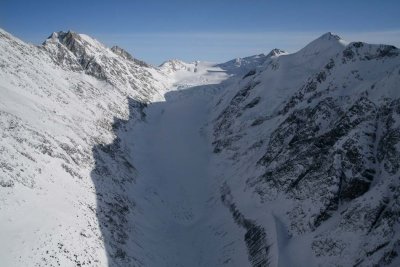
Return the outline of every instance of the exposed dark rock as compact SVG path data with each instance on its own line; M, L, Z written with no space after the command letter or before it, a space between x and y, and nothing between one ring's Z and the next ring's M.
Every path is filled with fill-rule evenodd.
M233 197L226 183L221 187L221 200L225 206L229 209L234 219L235 223L247 230L244 237L248 251L249 259L250 262L253 267L263 267L269 266L269 249L270 245L267 244L267 237L265 231L262 226L256 224L256 222L245 218L241 212L237 208L233 201Z
M244 79L250 76L252 76L256 74L256 71L254 70L249 71L247 74L244 75L242 79Z

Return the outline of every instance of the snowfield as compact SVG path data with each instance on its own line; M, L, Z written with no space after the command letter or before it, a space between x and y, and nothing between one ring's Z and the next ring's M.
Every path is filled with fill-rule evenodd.
M293 55L277 49L265 54L236 59L220 64L199 61L188 63L173 59L155 67L135 58L120 47L108 48L87 35L70 32L55 32L40 46L30 45L0 30L0 240L0 266L357 266L400 266L400 197L400 50L392 46L345 42L335 34L326 33Z

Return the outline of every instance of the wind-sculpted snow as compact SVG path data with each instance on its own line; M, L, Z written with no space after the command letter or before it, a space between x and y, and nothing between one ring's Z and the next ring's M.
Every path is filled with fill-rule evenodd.
M1 266L313 266L398 266L400 249L399 222L400 216L400 52L396 47L355 42L349 44L329 32L292 55L275 48L270 53L233 60L220 64L198 61L191 63L171 59L157 68L139 60L118 46L109 48L88 36L69 31L53 33L41 46L28 45L4 31L0 30L0 180Z

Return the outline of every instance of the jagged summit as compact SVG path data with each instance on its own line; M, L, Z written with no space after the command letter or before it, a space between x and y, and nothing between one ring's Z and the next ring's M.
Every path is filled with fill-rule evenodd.
M65 42L65 40L69 40L79 38L79 34L71 30L67 30L69 31L62 31L54 32L47 38L53 40L58 39L61 43ZM46 39L45 42L47 41Z
M78 71L82 71L98 79L102 80L119 88L128 87L136 88L135 81L135 76L141 75L142 79L153 79L146 68L152 68L151 65L136 59L125 50L117 46L109 48L95 39L87 35L74 32L70 30L66 32L62 31L52 33L49 37L43 44L42 48L47 51L50 56L56 64L67 70ZM150 97L150 92L145 88L141 87L133 92L140 91Z
M287 54L287 52L283 50L276 48L272 49L267 55L267 57L275 57L283 54Z
M322 35L318 38L316 39L332 40L342 40L342 38L338 35L332 33L332 32L328 32Z
M65 32L63 31L53 32L43 43L44 46L51 44L59 43L65 46L70 50L76 53L80 53L89 52L93 53L96 52L100 52L107 47L95 39L87 35L77 33L71 30Z
M69 30L65 32L63 31L54 32L43 42L43 46L49 43L59 42L61 44L65 45L68 49L73 50L78 50L84 48L88 49L92 47L97 49L105 46L93 38L87 35L77 33L71 30Z
M116 45L110 48L113 54L108 54L107 52L108 48L106 46L95 39L87 35L83 34L79 34L70 30L66 32L62 31L57 32L53 32L49 37L43 44L46 47L48 47L56 45L60 51L61 48L60 45L63 45L77 57L79 62L87 62L88 57L90 58L94 58L98 55L102 55L107 54L111 57L114 53L115 54L126 60L133 62L140 66L145 67L150 67L150 65L143 61L139 60L135 58L128 52L122 48Z

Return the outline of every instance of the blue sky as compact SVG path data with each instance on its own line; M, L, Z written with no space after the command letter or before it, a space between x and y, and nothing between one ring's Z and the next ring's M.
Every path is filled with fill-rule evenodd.
M196 1L166 0L143 0L139 1L131 0L98 1L54 0L33 1L25 0L0 0L0 27L26 41L37 44L41 43L51 32L69 29L92 36L109 46L117 44L130 52L137 57L154 64L158 64L167 59L176 58L191 61L199 59L220 62L234 58L260 53L267 53L275 47L294 52L323 33L330 31L338 34L348 41L365 41L375 43L386 43L400 46L400 1L390 0L317 1L313 0L294 1L242 0L200 0Z

